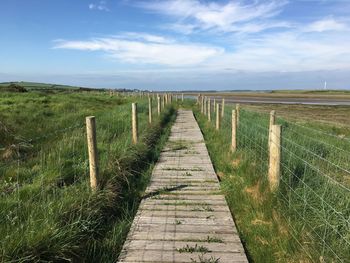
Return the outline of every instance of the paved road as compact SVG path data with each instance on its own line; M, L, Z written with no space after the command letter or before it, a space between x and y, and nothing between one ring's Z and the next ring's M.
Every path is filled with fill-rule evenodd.
M350 106L350 99L318 98L282 98L251 96L225 96L225 101L231 103L253 103L276 104L293 104L314 105L337 106ZM221 99L221 96L209 96L213 99L215 98L217 99Z
M174 125L168 142L162 153L159 161L153 170L150 184L142 201L120 256L119 262L219 262L223 263L248 262L236 228L224 196L220 192L220 186L205 145L202 134L194 117L192 111L179 110L177 119Z

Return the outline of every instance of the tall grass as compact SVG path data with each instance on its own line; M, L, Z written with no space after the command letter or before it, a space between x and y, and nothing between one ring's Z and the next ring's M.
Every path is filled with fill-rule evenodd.
M229 153L229 146L231 134L230 114L232 107L227 107L223 121L222 129L217 133L202 115L195 111L203 132L212 158L217 171L222 175L222 185L248 251L252 259L257 262L313 261L332 262L345 262L349 257L350 230L349 219L350 210L349 179L349 160L350 145L346 140L327 134L322 134L318 131L311 128L299 126L279 118L278 123L283 124L281 176L280 187L276 195L269 191L267 179L268 161L268 116L250 111L241 110L238 134L238 150L235 154Z
M156 161L161 146L169 131L169 126L176 112L172 106L165 109L159 118L155 117L152 125L148 124L148 103L146 99L109 97L106 93L97 93L63 94L46 95L29 93L25 95L8 94L4 100L14 103L0 103L4 132L8 137L2 141L3 157L0 166L1 180L0 221L0 239L1 244L0 261L10 262L57 261L96 262L100 257L106 262L115 262L140 198L142 190L147 182L152 164ZM97 136L100 166L101 190L93 194L89 188L88 165L84 119L86 115L95 115L97 124ZM131 101L138 101L139 116L140 144L131 145ZM21 104L30 109L13 116ZM21 145L14 148L15 153L8 154L11 145ZM5 105L16 105L15 109L10 109ZM41 106L41 100L49 100ZM26 149L21 147L25 141ZM11 116L16 120L11 122Z

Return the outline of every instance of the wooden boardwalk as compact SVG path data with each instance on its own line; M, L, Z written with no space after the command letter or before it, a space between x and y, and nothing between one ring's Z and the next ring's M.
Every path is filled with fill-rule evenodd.
M201 132L192 112L187 110L179 110L177 119L172 129L169 140L162 152L160 158L153 171L151 180L133 223L119 258L119 262L218 262L248 262L225 198L220 192L220 186L205 145Z

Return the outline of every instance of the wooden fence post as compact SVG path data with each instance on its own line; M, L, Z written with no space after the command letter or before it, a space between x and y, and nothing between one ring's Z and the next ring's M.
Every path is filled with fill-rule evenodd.
M268 178L271 191L275 191L278 187L279 186L280 174L281 151L281 125L272 125L271 134L271 142L269 148L269 163Z
M204 98L202 94L201 99L201 112L203 115L204 111Z
M184 94L182 92L181 99L183 103L184 100Z
M160 96L157 96L157 103L158 117L160 115L161 111L161 100Z
M86 117L86 119L87 139L88 147L89 160L90 180L90 184L92 191L96 191L98 187L98 178L99 174L98 159L97 143L96 136L96 125L95 118L94 116L93 116Z
M233 152L235 152L237 148L237 112L236 110L232 110L232 133L231 150Z
M271 142L271 136L272 130L272 126L275 125L276 115L275 109L274 111L273 109L270 113L269 127L269 131L268 146L270 146Z
M216 130L219 130L220 126L220 105L221 104L217 103L216 114Z
M223 97L222 102L222 108L221 117L224 118L225 106L225 100Z
M206 117L207 113L207 98L205 95L204 104L204 114Z
M209 96L208 101L208 121L211 122L211 100Z
M149 104L148 102L149 106L149 122L151 125L152 121L152 99L150 96L148 99Z
M213 106L214 113L216 113L216 100L214 97Z
M138 129L137 112L137 103L132 103L132 138L133 144L137 144L138 140Z
M165 100L166 96L164 95L163 94L162 105L162 110L164 110L165 106Z
M239 126L240 111L240 104L236 104L236 110L237 114L236 112L237 116L237 126Z

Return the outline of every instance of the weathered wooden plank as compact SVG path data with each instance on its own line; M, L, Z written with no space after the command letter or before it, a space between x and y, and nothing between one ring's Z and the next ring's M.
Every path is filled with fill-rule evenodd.
M153 263L160 262L164 263L173 262L211 262L207 260L212 259L214 263L216 259L220 260L217 262L223 263L242 262L246 263L248 262L244 253L225 253L221 252L215 253L205 253L207 254L199 253L180 253L176 251L149 250L129 250L124 260L119 262L155 262Z
M198 249L202 249L203 251L208 250L208 253L213 252L236 253L240 253L244 252L240 243L217 243L211 242L213 243L204 242L180 241L169 241L147 240L136 240L132 239L129 244L129 250L157 250L170 251L174 251L174 247L178 251L182 251L186 248Z

